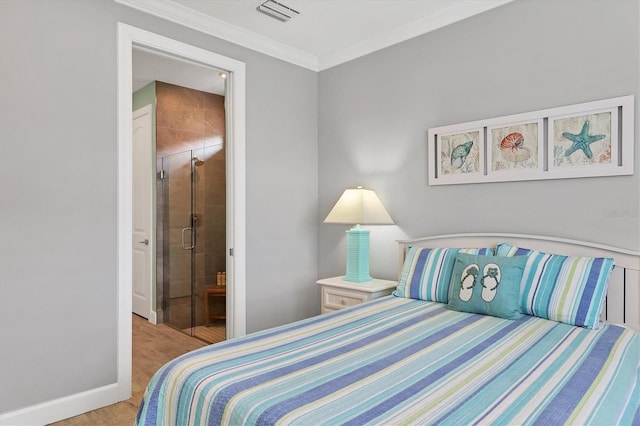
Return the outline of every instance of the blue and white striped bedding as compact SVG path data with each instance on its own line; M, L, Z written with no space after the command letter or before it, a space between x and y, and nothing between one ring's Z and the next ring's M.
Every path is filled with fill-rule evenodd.
M598 330L590 330L526 315L516 321L446 310L444 304L389 296L350 308L199 349L178 358L162 367L151 380L138 413L137 425L231 424L296 424L300 425L423 424L640 424L640 335L621 327L605 325Z

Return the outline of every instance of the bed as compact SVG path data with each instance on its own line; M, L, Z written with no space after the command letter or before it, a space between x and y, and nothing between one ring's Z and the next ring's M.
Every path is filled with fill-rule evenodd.
M150 381L136 419L138 425L199 424L297 424L301 425L370 424L640 424L640 335L633 328L639 326L640 284L640 253L626 250L555 238L494 234L471 234L434 237L400 242L400 277L395 294L359 305L213 345L185 354L162 367Z

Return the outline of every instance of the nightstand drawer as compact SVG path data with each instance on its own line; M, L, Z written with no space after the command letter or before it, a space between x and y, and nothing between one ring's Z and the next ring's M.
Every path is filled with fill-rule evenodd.
M325 308L334 309L341 309L349 306L353 306L368 300L367 296L360 293L356 293L342 290L332 289L325 289L323 291L323 304Z
M397 287L397 282L387 280L373 279L369 282L357 283L344 281L342 277L333 277L318 280L317 283L321 288L321 313L325 313L335 311L390 294Z

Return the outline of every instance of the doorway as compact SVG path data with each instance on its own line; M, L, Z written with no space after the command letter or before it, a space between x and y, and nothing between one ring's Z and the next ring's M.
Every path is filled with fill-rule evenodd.
M117 400L127 400L131 394L131 370L132 250L131 246L132 226L132 54L134 47L147 49L173 58L227 71L227 96L225 101L228 147L225 151L228 168L226 186L226 244L227 316L226 320L229 339L246 334L245 279L245 139L245 64L239 61L125 24L119 22L118 27L118 344L117 363L118 367Z
M226 290L226 276L226 147L227 143L225 102L227 73L221 70L181 61L136 48L133 55L133 93L134 117L145 108L151 111L151 131L140 132L134 119L134 224L133 303L134 311L154 323L164 323L209 343L225 340L227 311ZM136 309L142 294L140 280L149 277L147 284L152 315L145 315ZM147 210L153 219L155 235L139 233ZM155 260L143 257L138 253L149 247L153 252ZM149 187L150 196L144 196L143 184ZM149 134L147 138L136 138L139 133ZM151 268L152 274L142 274ZM143 145L149 149L143 150L138 145Z

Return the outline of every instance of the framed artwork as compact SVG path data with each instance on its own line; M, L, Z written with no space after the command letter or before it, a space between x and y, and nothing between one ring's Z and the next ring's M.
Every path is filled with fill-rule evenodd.
M515 173L533 173L542 171L544 163L543 151L544 133L543 118L531 121L492 126L487 128L487 133L489 140L487 146L488 174Z
M549 135L550 144L549 157L549 169L560 173L564 170L580 168L591 169L614 167L618 167L618 108L610 108L610 109L585 113L581 113L550 118Z
M484 145L484 133L482 129L475 129L461 132L439 135L437 141L438 174L444 179L456 181L463 181L474 175L482 175L484 172L484 161L483 157Z
M626 96L464 123L428 129L428 177L430 185L439 185L489 182L629 175L634 174L634 95Z

